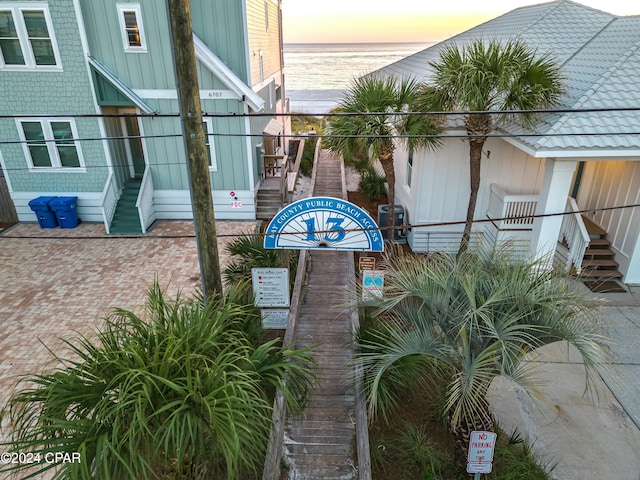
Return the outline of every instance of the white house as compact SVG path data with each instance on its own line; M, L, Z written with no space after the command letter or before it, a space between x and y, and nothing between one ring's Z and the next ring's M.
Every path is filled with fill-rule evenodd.
M549 3L519 8L381 69L373 74L413 77L429 82L430 63L436 60L442 47L453 42L460 45L478 38L504 40L515 38L525 41L541 54L550 52L561 66L567 91L558 109L583 111L544 114L533 131L526 131L516 125L508 125L487 141L482 160L481 183L475 215L476 220L486 220L474 224L474 239L512 238L521 249L535 256L553 253L593 278L621 277L626 284L640 284L640 207L610 208L640 203L640 37L640 16L618 16L596 10L568 0L558 0ZM464 129L449 128L443 147L435 151L406 152L399 148L396 155L396 202L404 207L411 225L464 221L469 195L469 152ZM464 225L412 228L407 238L414 251L457 251ZM583 215L571 214L513 221L486 221L511 216L579 211L593 210Z

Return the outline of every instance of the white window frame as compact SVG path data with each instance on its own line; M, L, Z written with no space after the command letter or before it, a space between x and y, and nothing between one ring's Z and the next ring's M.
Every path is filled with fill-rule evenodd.
M213 118L203 118L203 122L206 126L205 134L206 138L206 142L209 146L209 171L217 171L217 160L215 151L215 147L213 122Z
M82 173L86 172L86 168L81 147L77 139L79 138L74 118L66 117L44 118L28 117L30 118L16 118L15 120L18 132L22 145L29 171L34 172L69 172ZM65 122L70 124L74 143L79 161L79 167L68 167L62 166L58 150L57 151L56 144L51 124L58 122ZM44 134L44 138L52 165L50 167L34 166L29 148L28 141L24 133L23 122L40 122Z
M264 0L265 18L265 31L268 32L269 30L269 0Z
M124 50L127 53L147 53L147 46L145 32L142 20L141 8L140 4L130 3L124 4L116 4L118 16L118 18ZM129 42L129 37L127 31L125 19L125 14L130 12L135 13L140 39L140 46L131 46Z
M406 182L405 182L408 188L410 189L412 184L413 166L414 162L414 154L413 149L409 148L407 157L406 170Z
M12 15L21 50L25 61L25 65L7 65L4 61L0 50L0 70L13 71L62 71L61 60L48 5L46 2L19 2L21 3L0 4L0 11L10 11ZM24 11L35 11L43 11L56 65L37 65L22 13Z

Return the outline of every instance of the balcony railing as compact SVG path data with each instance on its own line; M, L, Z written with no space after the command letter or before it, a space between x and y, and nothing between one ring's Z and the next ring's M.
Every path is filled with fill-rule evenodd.
M496 184L491 184L491 192L487 217L496 220L496 225L499 230L531 230L533 225L538 199L538 195L513 195L509 194Z

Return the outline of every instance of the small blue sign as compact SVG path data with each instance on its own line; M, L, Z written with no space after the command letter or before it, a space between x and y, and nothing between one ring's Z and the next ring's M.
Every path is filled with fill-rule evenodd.
M357 205L344 200L331 197L310 197L292 203L281 209L271 221L267 228L263 247L270 249L319 249L350 250L382 252L384 247L382 236L378 226L368 213Z

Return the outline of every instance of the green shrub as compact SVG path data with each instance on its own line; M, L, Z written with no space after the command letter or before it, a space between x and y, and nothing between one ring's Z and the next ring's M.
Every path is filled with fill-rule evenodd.
M491 474L487 475L487 480L547 480L551 472L555 469L555 465L549 460L535 455L531 446L516 429L507 440L502 442L497 442L493 460L494 470Z
M377 173L374 169L370 168L362 172L358 188L360 192L368 196L372 201L379 197L386 194L385 183L387 178Z
M265 249L262 238L254 235L242 235L233 240L226 248L232 257L230 262L223 272L224 279L227 286L246 281L250 283L252 280L251 268L289 268L291 282L295 281L295 271L297 267L297 255L286 250Z
M403 429L396 438L395 447L404 467L407 472L416 473L421 473L423 478L439 478L449 462L446 454L440 451L435 443L430 440L430 436L426 425L416 425L407 423Z
M12 428L10 439L0 445L6 452L30 452L43 458L59 453L79 453L81 461L56 464L0 464L0 472L17 474L22 478L42 478L47 469L56 469L55 478L77 480L107 479L226 478L233 480L260 478L272 421L274 391L278 387L283 392L287 408L300 412L312 380L313 360L308 350L282 349L273 341L253 346L243 329L248 316L260 319L253 305L238 304L228 296L211 297L205 306L198 300L167 299L156 282L149 288L146 313L141 317L130 311L115 309L95 336L63 340L63 356L52 355L59 365L52 373L26 375L2 414L9 420Z
M316 141L311 137L305 142L303 154L301 160L299 169L299 173L305 176L311 176L312 172L316 145Z

